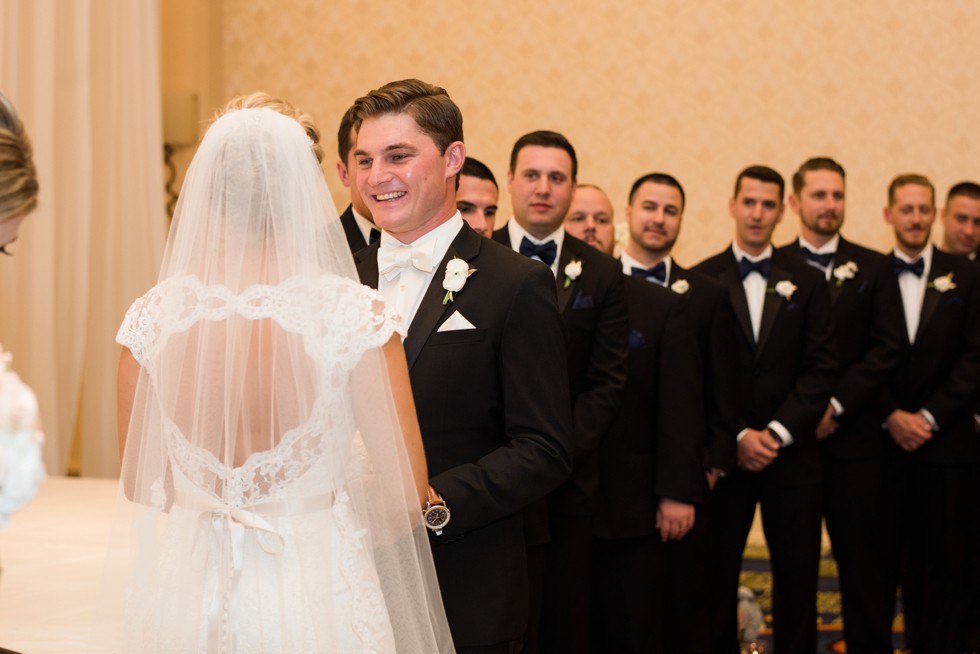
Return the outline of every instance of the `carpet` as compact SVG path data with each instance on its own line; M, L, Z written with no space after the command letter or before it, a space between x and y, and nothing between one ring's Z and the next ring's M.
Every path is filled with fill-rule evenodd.
M842 653L847 652L843 638L840 595L839 591L837 567L831 551L827 549L822 554L819 571L817 605L818 619L818 646L817 650L820 654L829 653ZM771 575L767 548L763 545L750 545L745 548L742 570L739 584L752 590L765 617L765 624L759 638L771 653L772 650L772 616ZM893 626L893 631L896 635L895 640L900 642L903 631L903 619L899 606ZM898 654L903 650L894 650Z

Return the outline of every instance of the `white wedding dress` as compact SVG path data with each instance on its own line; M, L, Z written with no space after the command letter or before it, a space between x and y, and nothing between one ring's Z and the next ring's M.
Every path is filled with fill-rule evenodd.
M130 489L126 492L140 506L126 617L126 652L233 652L237 653L396 652L395 636L378 568L390 569L391 558L417 557L409 529L368 529L374 502L389 504L370 455L357 429L349 378L364 354L388 341L398 321L376 292L340 277L292 278L274 286L254 285L237 294L222 286L207 286L190 276L165 279L132 305L116 337L144 368L145 415L135 415L129 434L143 433L141 474L146 492ZM214 324L230 335L261 326L280 347L302 348L302 357L295 353L294 372L312 377L297 384L308 389L304 402L280 413L296 414L296 420L270 449L251 452L234 466L223 460L223 448L194 443L203 440L188 433L228 419L208 414L212 407L201 398L213 383L222 384L220 372L193 389L179 388L180 380L170 379L194 339L206 339L215 350ZM402 645L398 651L437 651L434 642L431 650ZM313 366L304 372L295 363L308 359ZM224 353L216 353L214 363L223 366ZM402 588L393 588L389 597L402 595Z

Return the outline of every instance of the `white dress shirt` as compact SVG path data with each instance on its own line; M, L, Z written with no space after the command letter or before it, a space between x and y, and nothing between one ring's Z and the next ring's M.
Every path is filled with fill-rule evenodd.
M624 251L620 257L624 274L631 277L633 267L642 268L652 268L653 266L646 266L633 258ZM671 266L671 257L668 256L661 260L665 266L665 277L662 283L652 279L645 280L666 287L667 283L670 278ZM658 265L655 262L654 266Z
M816 254L836 254L839 244L840 236L836 233L829 241L822 246L817 247L807 242L801 234L797 240L800 248L804 247ZM807 264L824 273L826 281L830 281L834 265L834 261L825 267L806 259Z
M558 273L558 266L561 254L565 232L563 226L543 239L539 239L526 232L513 217L507 223L507 227L512 249L519 253L522 239L526 237L533 243L537 245L543 244L549 241L554 240L556 244L556 256L550 267L556 278ZM536 257L530 257L536 260L541 260Z
M752 329L755 342L758 343L762 315L768 280L753 270L742 282L743 287L748 305ZM754 263L772 257L773 249L771 245L767 245L765 251L759 255L750 255L733 243L732 250L737 261L745 258Z
M929 243L918 257L913 258L909 257L899 249L895 249L893 256L909 264L919 257L924 261L924 269L921 277L917 277L911 273L903 273L898 276L898 282L901 293L904 313L910 345L914 343L921 316L923 302L928 283L933 250L933 246Z
M402 318L402 333L407 335L408 330L420 305L423 296L453 241L464 225L460 213L456 212L454 216L441 225L420 237L411 244L404 244L388 233L383 231L380 240L378 290L396 309ZM416 249L424 251L431 263L431 269L427 272L412 266L403 267L387 274L381 274L381 251L387 250Z

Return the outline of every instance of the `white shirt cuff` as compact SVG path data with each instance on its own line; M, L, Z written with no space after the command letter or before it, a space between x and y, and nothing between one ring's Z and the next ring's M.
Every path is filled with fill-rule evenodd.
M834 417L838 417L844 413L844 408L837 398L831 397L829 402L832 407Z
M768 428L777 435L782 442L782 446L788 446L794 443L794 439L788 430L780 422L773 420L768 423Z
M923 417L930 425L933 431L938 431L939 427L933 415L929 411L925 409L921 409L919 413L920 413Z
M747 428L742 430L737 434L736 438L736 442L740 442L747 432L748 430Z

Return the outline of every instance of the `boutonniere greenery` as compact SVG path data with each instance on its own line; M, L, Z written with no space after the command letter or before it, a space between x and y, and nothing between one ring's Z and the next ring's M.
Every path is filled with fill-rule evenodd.
M672 285L671 283L670 289L674 292L678 294L683 294L687 293L690 287L689 282L685 279L678 279Z
M836 286L839 287L843 285L845 281L849 280L854 278L858 268L857 264L851 260L833 269L833 276L836 280Z
M784 280L775 284L774 288L766 290L772 292L777 294L789 302L798 287L789 280Z
M470 268L467 262L457 257L455 257L447 263L443 287L447 291L444 297L442 304L447 304L453 301L455 293L459 292L465 285L467 278L478 270L474 268Z
M957 286L953 281L954 273L949 273L941 277L937 277L928 283L928 288L933 288L940 293L944 293L957 287Z
M568 288L573 281L579 277L582 272L582 262L578 259L573 259L564 267L564 273L566 278L564 282L564 288Z

